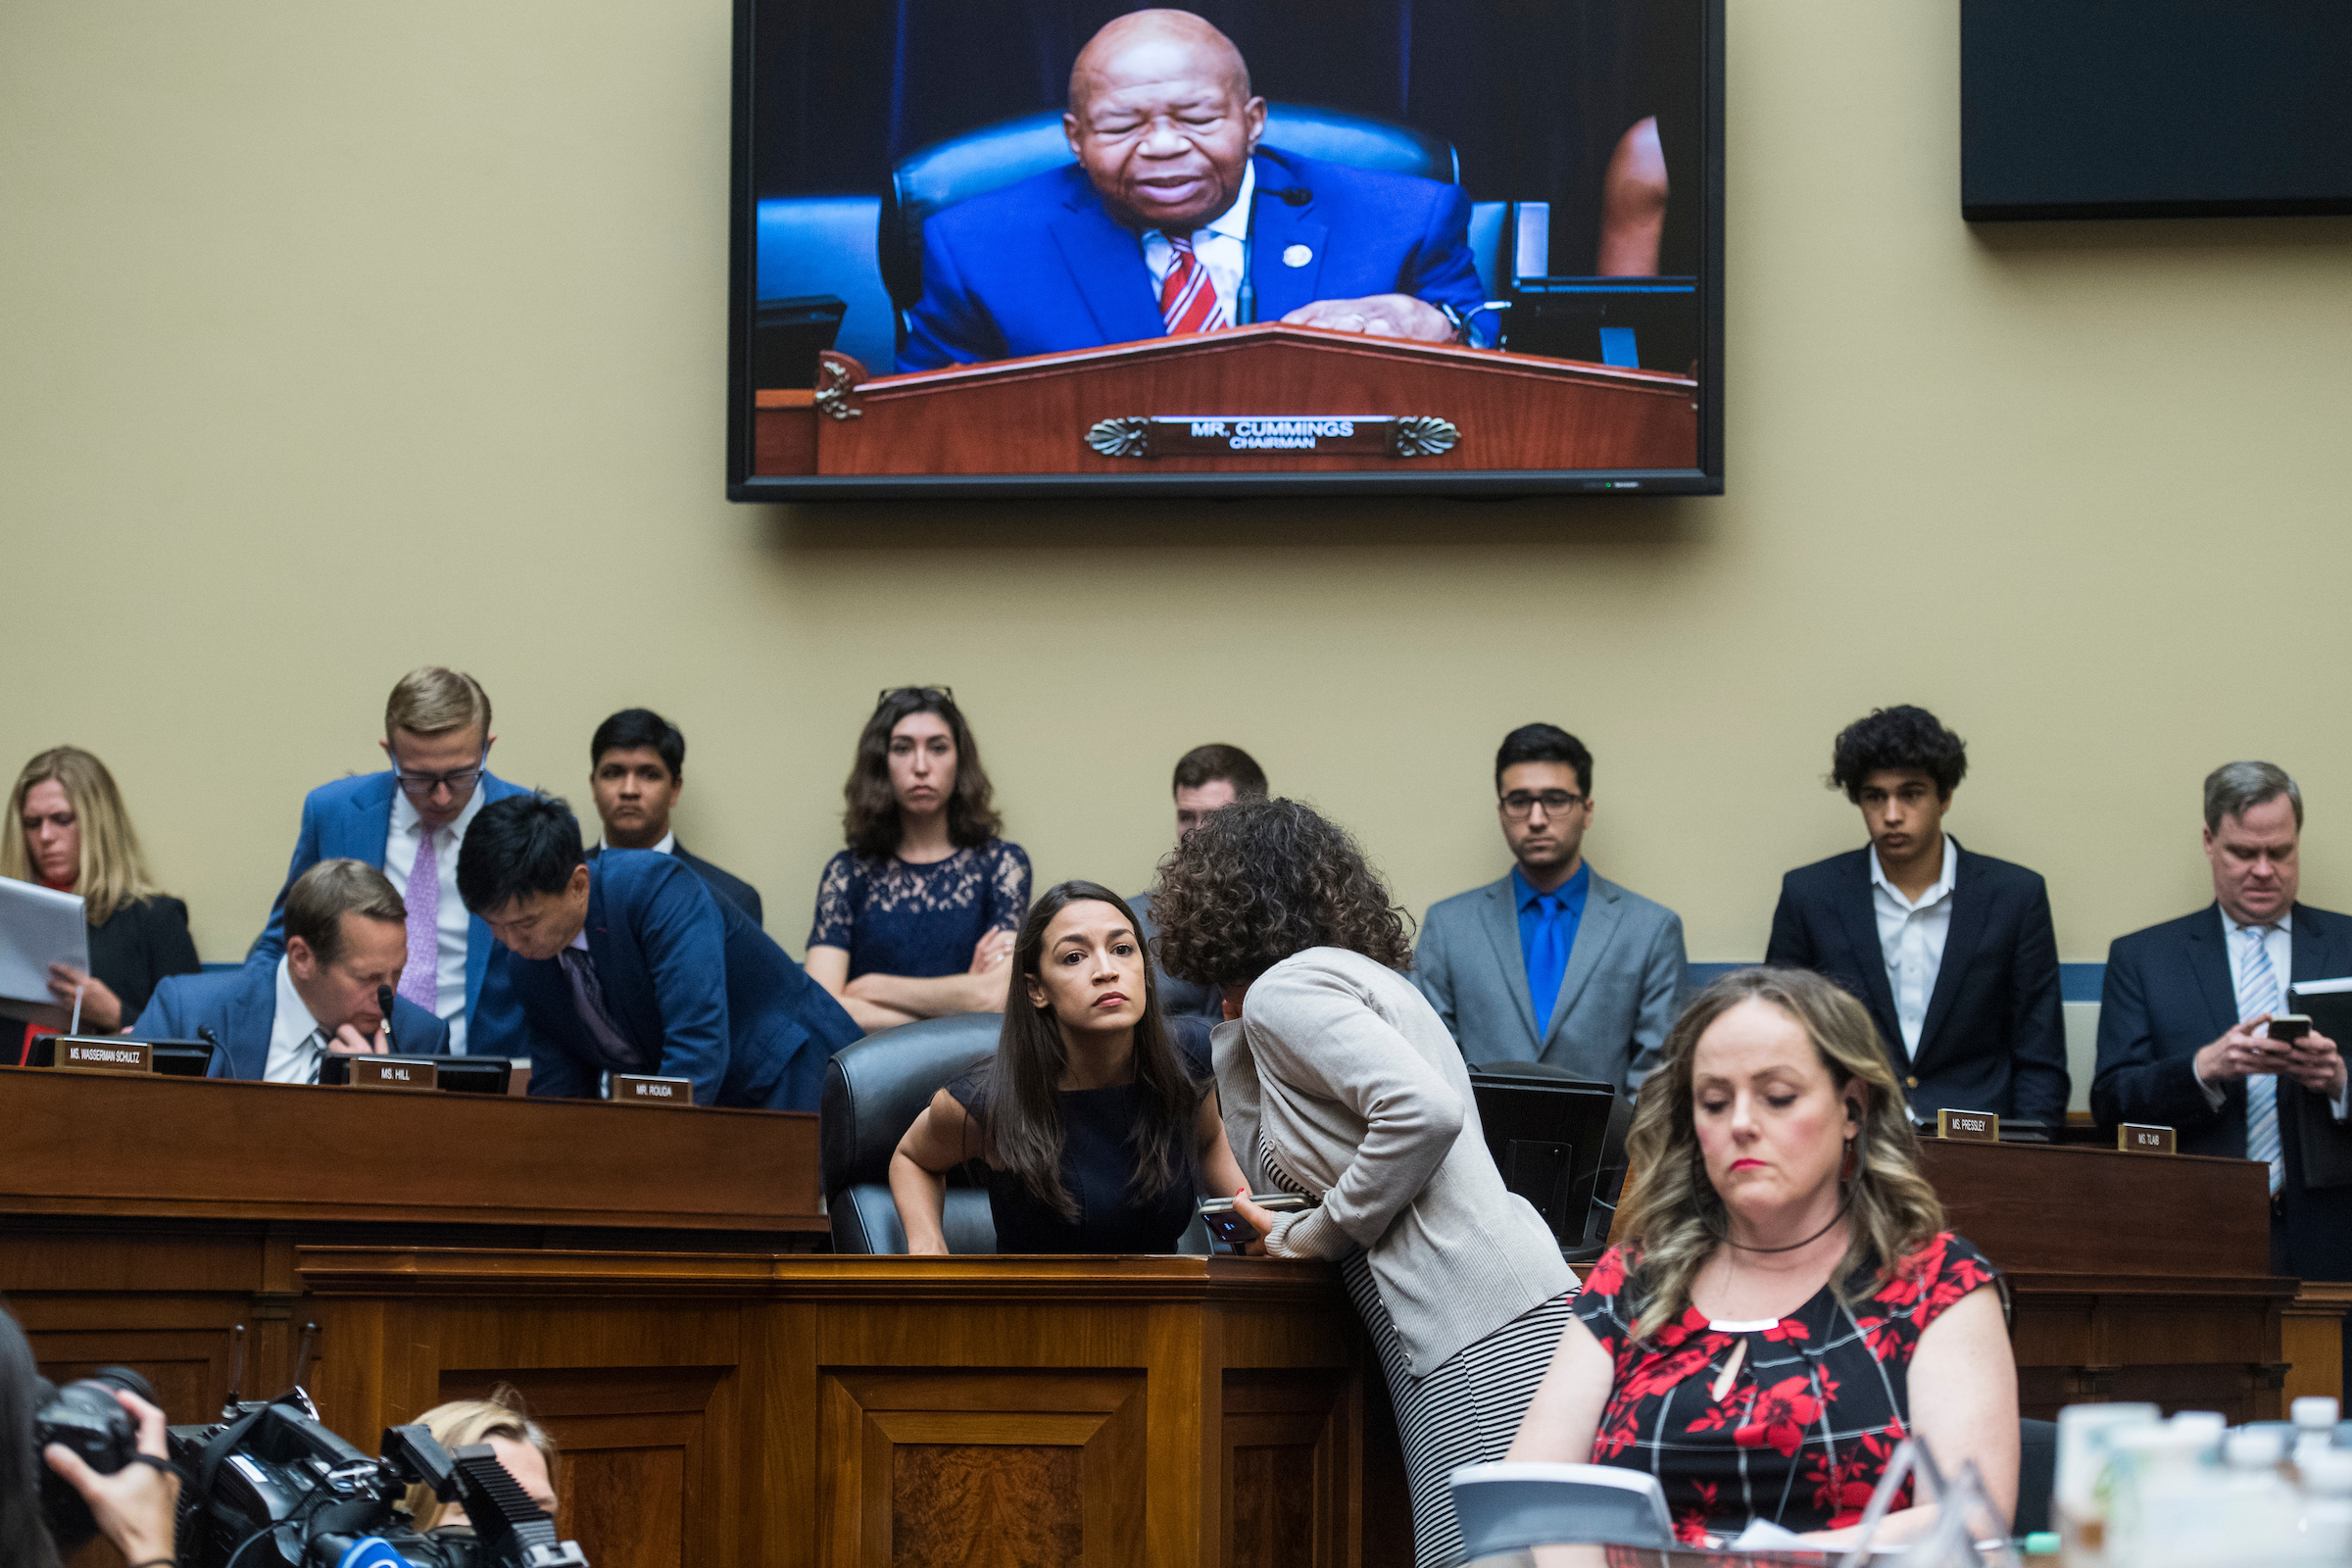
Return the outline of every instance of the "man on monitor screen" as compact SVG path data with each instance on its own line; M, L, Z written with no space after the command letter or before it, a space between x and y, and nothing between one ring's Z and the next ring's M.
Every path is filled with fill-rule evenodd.
M933 215L923 225L923 288L896 365L901 372L1205 331L1266 319L1436 342L1456 341L1483 295L1466 236L1471 205L1460 187L1407 175L1368 172L1261 147L1267 104L1251 93L1248 66L1231 41L1202 19L1181 10L1144 10L1114 20L1095 35L1073 64L1064 129L1078 162L962 202Z

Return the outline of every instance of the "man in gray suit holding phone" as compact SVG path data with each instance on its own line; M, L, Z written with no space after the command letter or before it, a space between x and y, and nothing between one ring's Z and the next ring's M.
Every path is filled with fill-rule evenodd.
M1503 879L1436 904L1427 913L1416 954L1416 979L1473 1067L1544 1062L1576 1078L1635 1091L1653 1065L1684 999L1686 956L1681 920L1674 912L1596 875L1581 854L1593 809L1591 754L1575 735L1539 722L1511 731L1498 750L1494 771L1499 822L1516 863Z

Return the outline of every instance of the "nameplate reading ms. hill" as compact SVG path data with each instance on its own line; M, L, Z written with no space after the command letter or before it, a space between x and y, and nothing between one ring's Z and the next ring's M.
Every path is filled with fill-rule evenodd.
M436 1063L391 1057L382 1058L356 1055L351 1058L349 1083L355 1087L385 1089L438 1090L438 1068Z
M615 1074L611 1077L611 1099L616 1103L693 1106L693 1081L683 1078Z
M2176 1130L2170 1127L2138 1124L2122 1124L2118 1130L2118 1150L2129 1152L2173 1154L2177 1152Z
M1945 1140L1990 1142L1997 1143L1999 1139L1999 1117L1994 1113L1947 1109L1937 1110L1937 1138Z
M73 1039L60 1042L54 1061L58 1067L104 1072L151 1073L153 1069L152 1047L142 1042L106 1043Z
M1252 459L1290 455L1369 455L1403 460L1440 455L1450 450L1461 440L1458 428L1446 419L1426 416L1135 416L1099 420L1086 431L1086 444L1104 458L1224 457Z

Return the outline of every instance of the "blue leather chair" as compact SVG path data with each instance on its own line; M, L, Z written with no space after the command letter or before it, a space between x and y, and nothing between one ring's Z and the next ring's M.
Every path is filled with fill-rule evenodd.
M921 298L922 223L933 214L970 198L1072 162L1059 110L1002 122L922 148L898 161L879 217L878 248L883 280L900 314L902 342L905 313ZM1459 183L1459 159L1450 142L1412 127L1361 115L1304 105L1269 103L1264 142L1284 150L1350 167Z
M896 309L881 282L875 248L881 199L868 195L775 199L759 202L756 215L755 296L760 303L831 294L848 307L832 346L858 359L873 374L888 374L896 358Z

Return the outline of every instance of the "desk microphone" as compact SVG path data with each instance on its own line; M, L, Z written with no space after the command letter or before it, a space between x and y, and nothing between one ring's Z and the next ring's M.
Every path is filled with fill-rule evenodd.
M1241 278L1236 293L1235 322L1236 326L1253 324L1255 318L1255 297L1253 272L1254 220L1254 201L1248 215L1243 239L1245 255ZM1304 187L1295 186L1268 190L1261 193L1275 197L1294 208L1304 206L1312 200L1312 191Z
M392 988L386 985L378 985L376 995L382 1019L381 1027L385 1040L387 1054L394 1054L395 1043L392 1032L392 1021L395 998Z
M199 1024L194 1032L198 1040L208 1046L213 1054L213 1059L207 1064L207 1074L210 1075L213 1067L218 1064L223 1050L215 1032L210 1025Z

